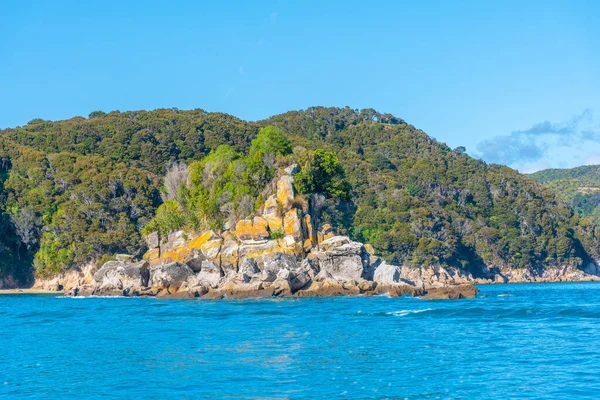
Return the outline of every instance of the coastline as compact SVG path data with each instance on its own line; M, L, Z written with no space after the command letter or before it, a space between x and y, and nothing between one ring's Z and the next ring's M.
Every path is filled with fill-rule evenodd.
M12 289L0 289L0 295L21 295L42 294L64 294L64 291L56 291L43 289L29 288L16 288Z

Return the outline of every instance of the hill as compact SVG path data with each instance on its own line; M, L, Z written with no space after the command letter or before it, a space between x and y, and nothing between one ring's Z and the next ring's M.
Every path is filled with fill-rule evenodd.
M530 175L535 180L552 190L561 199L569 203L577 214L583 217L591 217L596 223L600 222L600 166L596 165L590 165L567 169L551 169L539 171Z
M247 122L226 114L192 110L162 109L151 111L92 113L88 118L78 117L63 121L33 120L25 126L0 131L2 274L25 280L30 276L32 261L39 275L51 276L72 266L109 259L114 253L128 253L139 256L147 249L141 235L157 228L167 231L180 228L195 229L208 226L222 228L264 206L263 192L272 184L276 169L296 162L303 168L296 185L300 193L321 193L310 199L320 211L320 223L330 223L340 233L373 245L377 253L390 262L407 266L442 265L461 267L476 275L489 268L539 269L566 264L578 266L599 256L595 225L575 213L550 190L507 167L488 165L447 147L399 118L370 109L312 107L306 110L289 112L256 122Z

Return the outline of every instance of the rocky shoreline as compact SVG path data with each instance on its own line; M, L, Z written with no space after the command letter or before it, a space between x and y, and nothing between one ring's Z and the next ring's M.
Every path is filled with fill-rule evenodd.
M327 224L318 225L318 211L311 207L311 201L295 193L293 180L298 168L293 165L284 170L276 182L276 190L267 199L256 215L224 226L222 231L185 232L181 231L172 232L163 237L156 231L146 237L148 248L141 261L136 261L132 256L120 255L96 269L91 265L74 270L48 280L37 280L33 289L46 290L64 290L68 296L150 296L180 298L217 298L362 295L367 296L387 293L394 297L409 295L430 298L460 298L475 297L478 291L472 284L534 282L599 281L600 271L596 263L591 263L582 270L576 266L547 267L539 270L520 270L508 267L482 267L478 277L458 268L445 268L439 265L425 266L418 268L392 265L376 255L371 245L356 242L345 236L337 235L334 228Z

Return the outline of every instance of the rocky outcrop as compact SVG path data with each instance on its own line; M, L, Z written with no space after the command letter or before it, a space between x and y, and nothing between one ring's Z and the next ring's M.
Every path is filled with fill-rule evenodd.
M188 278L194 276L194 273L187 265L176 262L173 263L156 265L150 268L148 286L150 287L166 289L170 292L176 292Z
M319 270L328 273L335 279L342 281L346 281L373 280L373 273L368 254L361 243L351 241L348 237L336 236L320 243L318 247L311 252L308 257L318 265Z
M387 285L391 285L398 284L401 280L401 269L397 266L391 265L383 262L375 269L374 274L373 281L379 284Z
M120 287L127 286L148 286L149 275L148 263L143 261L141 262L134 263L130 261L109 261L102 266L94 275L94 280L101 285L112 285Z
M423 278L450 275L439 270L412 271L408 275L413 281L402 278L403 268L387 264L372 254L361 244L343 236L335 236L323 242L303 256L299 256L277 240L249 241L239 245L234 241L234 235L228 234L223 237L204 240L203 244L219 240L219 253L211 261L201 249L190 252L186 263L172 262L152 265L147 261L112 261L105 264L94 274L94 283L73 288L67 295L95 295L156 296L170 298L232 298L264 296L296 296L300 297L389 294L393 297L399 297L406 294L423 296L430 291L430 298L463 298L472 297L474 291L462 286L452 290L436 281L425 282Z
M467 284L456 286L451 286L432 288L428 289L425 299L431 300L438 299L452 299L475 298L479 290L475 286Z
M80 268L76 267L49 279L36 279L32 288L34 289L46 291L67 291L77 287L94 284L94 272L96 269L92 263Z
M85 274L68 282L72 295L92 294L99 295L139 295L184 298L202 297L209 298L234 298L256 296L297 296L374 295L387 293L392 297L411 296L426 296L430 299L454 299L475 297L477 292L471 283L580 280L591 279L600 273L595 264L589 265L585 271L574 267L547 268L541 271L506 268L485 268L478 278L463 270L435 265L418 268L392 265L377 257L372 247L335 234L335 230L328 223L318 227L307 202L294 192L293 178L298 166L290 166L277 181L277 192L269 196L258 215L238 221L236 225L219 231L190 232L176 231L163 238L156 232L146 237L149 249L141 262L134 262L130 256L120 255L117 261L106 263L93 275L93 279L85 278ZM56 287L65 288L63 279Z

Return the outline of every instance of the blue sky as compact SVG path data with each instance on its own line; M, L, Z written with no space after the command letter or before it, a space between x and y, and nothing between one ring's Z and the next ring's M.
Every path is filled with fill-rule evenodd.
M208 2L190 1L62 1L2 0L0 7L0 128L22 125L34 118L63 119L97 110L132 110L172 107L227 112L251 121L311 105L370 107L397 115L450 146L465 145L469 154L493 162L504 163L526 172L548 167L567 167L600 161L600 1L460 1L391 1L387 2L321 1Z

